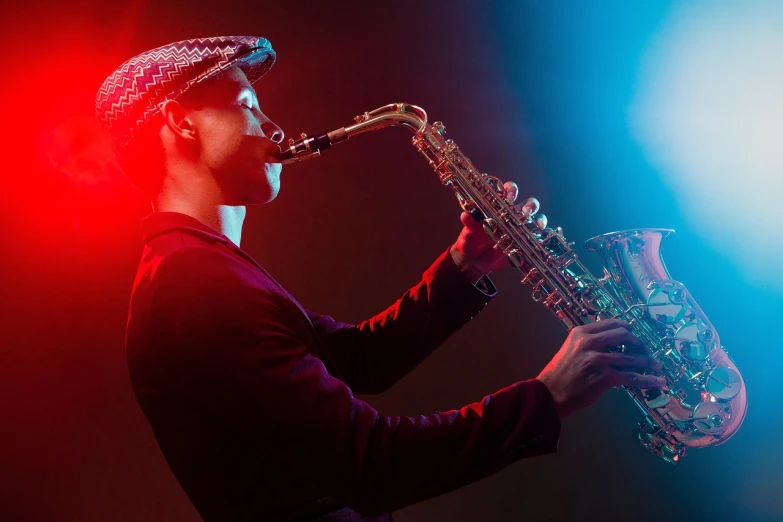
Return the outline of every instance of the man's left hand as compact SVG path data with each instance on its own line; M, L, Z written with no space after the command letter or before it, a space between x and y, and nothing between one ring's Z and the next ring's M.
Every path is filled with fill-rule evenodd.
M510 265L505 253L495 247L494 243L483 230L482 224L474 219L469 213L463 212L460 217L463 227L462 231L450 250L451 255L455 263L466 276L474 283L483 276L495 270ZM521 205L523 213L532 216L539 210L539 202L534 198L530 198ZM513 182L504 183L505 196L509 203L513 203L516 199L518 192L518 186Z

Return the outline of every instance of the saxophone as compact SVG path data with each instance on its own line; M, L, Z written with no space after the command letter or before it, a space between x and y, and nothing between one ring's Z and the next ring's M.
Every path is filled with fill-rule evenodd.
M623 318L629 322L633 333L662 366L660 373L668 383L660 389L643 389L620 386L644 416L637 428L637 437L643 446L668 462L675 463L685 455L686 448L714 446L724 443L739 429L748 407L743 377L721 344L717 331L684 285L671 278L660 255L660 242L674 231L667 229L636 229L604 234L588 240L585 247L600 253L604 266L604 276L597 278L581 263L560 227L550 228L542 217L534 220L529 212L514 206L505 199L502 180L480 172L451 139L445 138L445 126L439 122L428 125L426 111L414 105L394 103L357 116L354 124L312 137L302 134L299 140L290 139L280 158L284 165L316 157L324 150L355 135L392 126L408 127L414 134L412 143L427 160L443 184L451 187L462 209L482 223L484 231L507 256L511 264L523 273L522 282L532 284L532 299L548 307L567 329L609 318Z

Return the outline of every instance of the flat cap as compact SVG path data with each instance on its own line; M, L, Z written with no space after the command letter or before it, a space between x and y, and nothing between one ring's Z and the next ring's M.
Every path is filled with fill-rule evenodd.
M125 62L106 78L97 93L95 109L98 121L111 138L118 152L128 145L143 127L153 119L167 100L175 99L194 85L214 77L232 66L239 66L252 84L271 68L277 57L268 39L259 37L237 36L227 36L186 40L162 46L138 55Z

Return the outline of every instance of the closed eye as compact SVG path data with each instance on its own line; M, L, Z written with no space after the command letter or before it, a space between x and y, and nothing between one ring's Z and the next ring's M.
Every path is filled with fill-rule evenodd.
M254 106L253 99L249 94L244 94L246 95L241 96L239 101L241 106L248 109L252 110Z

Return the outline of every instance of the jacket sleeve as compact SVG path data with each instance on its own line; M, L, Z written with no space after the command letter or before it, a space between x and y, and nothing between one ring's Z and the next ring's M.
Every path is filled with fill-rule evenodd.
M327 316L308 311L311 321L324 343L329 360L355 393L364 394L380 393L387 390L425 359L454 332L476 316L497 293L490 279L485 276L475 286L461 273L447 250L425 271L420 281L384 311L357 325L345 324Z
M555 451L560 427L558 414L548 389L537 380L520 381L461 409L414 417L382 416L367 403L355 398L348 386L328 373L321 360L311 355L305 341L299 338L277 294L255 285L224 255L206 249L197 255L179 252L163 260L157 270L153 299L153 323L160 340L162 367L176 368L176 374L162 378L165 393L190 397L244 439L254 439L261 451L269 451L293 473L308 477L319 495L335 498L358 512L371 515L388 512L460 487L499 470L520 458Z

